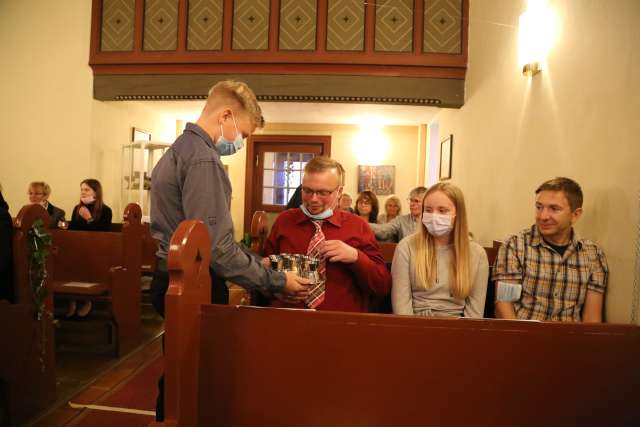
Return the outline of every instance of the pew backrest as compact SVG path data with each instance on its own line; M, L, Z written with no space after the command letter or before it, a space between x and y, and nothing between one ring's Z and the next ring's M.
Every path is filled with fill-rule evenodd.
M22 207L22 208L14 220L13 239L13 261L14 283L14 302L19 303L32 304L32 293L29 275L29 262L31 255L31 250L29 242L29 234L34 224L37 220L41 220L45 228L47 228L50 220L48 213L42 206L34 204L30 204ZM50 274L52 267L52 257L50 253L47 263L47 270ZM48 308L51 309L52 305L52 300L50 296L47 300ZM50 289L50 276L44 284ZM50 233L50 229L45 230Z
M198 388L199 344L196 339L199 335L199 312L201 303L211 301L211 285L209 272L210 250L210 242L206 227L200 221L188 220L181 223L172 237L168 257L168 270L170 274L170 283L165 298L166 318L174 321L165 324L165 415L166 425L197 426L196 420L198 397Z
M55 248L54 280L61 281L101 282L107 281L112 268L117 267L125 268L128 274L140 277L143 227L140 221L141 213L139 206L135 204L129 204L124 210L124 221L120 231L73 231L57 229L51 231Z
M378 242L379 247L386 265L389 267L391 266L397 243L387 242Z
M255 211L252 218L250 235L251 239L251 250L255 253L259 255L264 255L264 246L267 236L267 231L268 225L267 220L267 216L265 211Z

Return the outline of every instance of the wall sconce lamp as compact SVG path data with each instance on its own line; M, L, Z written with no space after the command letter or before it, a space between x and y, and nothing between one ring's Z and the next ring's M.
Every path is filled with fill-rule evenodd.
M553 44L556 33L556 17L547 0L529 0L527 10L519 16L519 64L522 68L523 75L531 77L537 74L542 70L545 59Z

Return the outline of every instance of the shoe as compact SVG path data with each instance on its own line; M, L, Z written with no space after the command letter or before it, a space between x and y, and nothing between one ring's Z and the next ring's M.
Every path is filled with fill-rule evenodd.
M67 312L65 314L65 318L69 319L70 318L74 316L76 313L77 304L76 306L76 300L70 300Z
M85 301L81 307L77 310L77 317L80 318L85 318L90 312L92 308L92 302L90 301Z

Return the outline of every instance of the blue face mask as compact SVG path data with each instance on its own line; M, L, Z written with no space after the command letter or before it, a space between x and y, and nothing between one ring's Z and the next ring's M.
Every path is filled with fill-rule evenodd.
M235 127L236 135L235 140L231 141L227 140L224 136L222 124L220 124L221 135L215 145L220 156L225 156L235 154L236 152L244 147L244 139L242 135L238 130L233 113L232 118Z
M306 216L312 219L317 220L323 220L328 218L332 216L333 214L333 210L334 209L330 208L318 214L311 214L308 210L304 205L305 204L300 204L300 208Z

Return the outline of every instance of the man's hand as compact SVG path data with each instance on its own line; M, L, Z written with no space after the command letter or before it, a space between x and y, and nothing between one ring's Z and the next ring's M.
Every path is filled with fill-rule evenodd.
M332 262L355 263L358 258L358 250L339 240L326 240L319 249L320 254L325 257L326 260Z
M83 219L88 220L91 218L91 213L85 206L81 206L78 211L78 213Z
M305 279L298 276L292 272L286 272L286 282L285 287L282 293L285 296L298 302L303 301L308 295L311 288L311 283L309 279Z
M264 257L262 260L262 265L267 269L271 269L271 263L269 258L268 257Z

